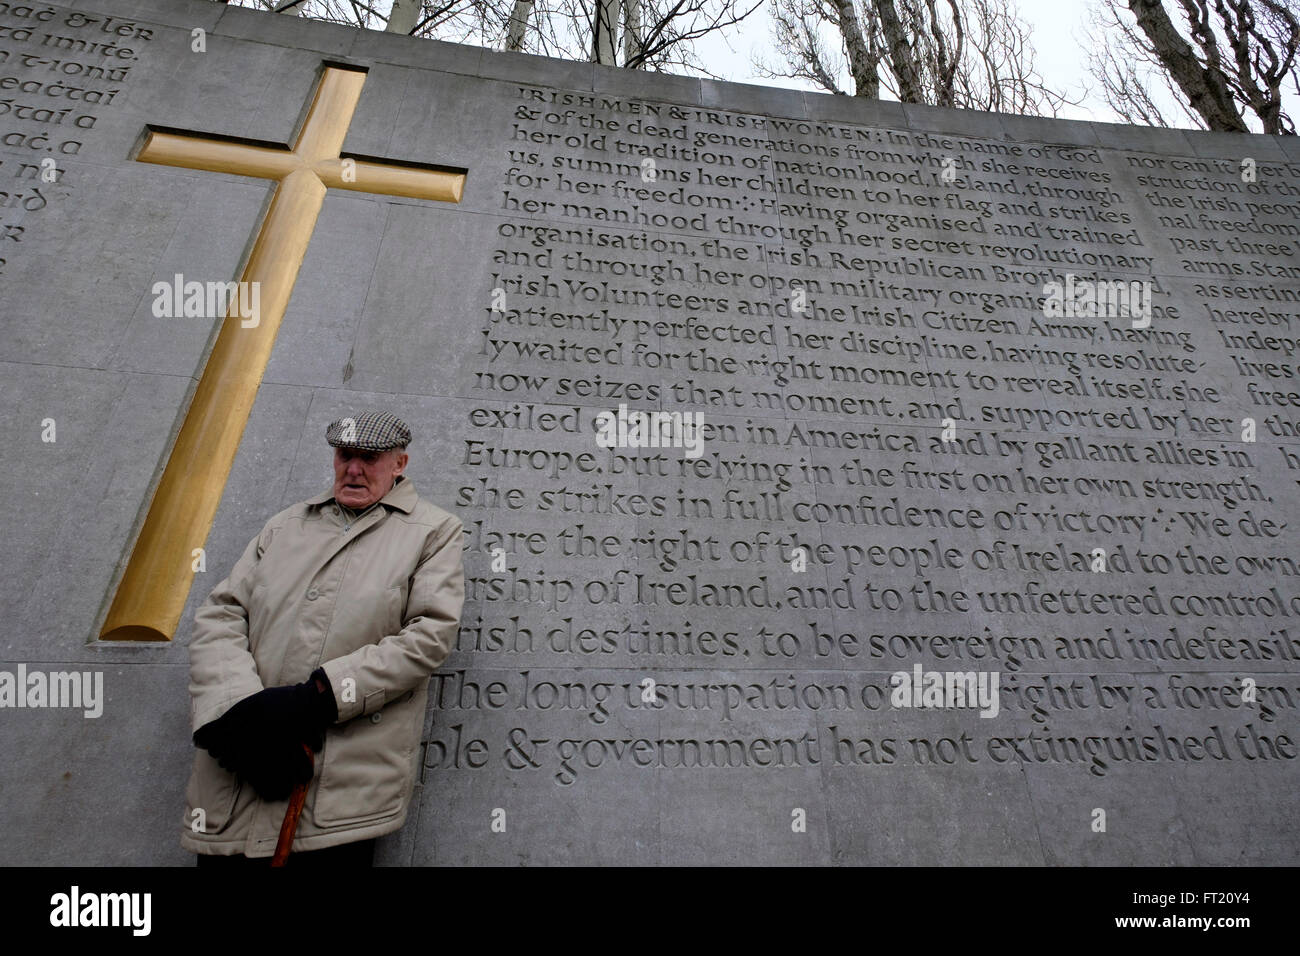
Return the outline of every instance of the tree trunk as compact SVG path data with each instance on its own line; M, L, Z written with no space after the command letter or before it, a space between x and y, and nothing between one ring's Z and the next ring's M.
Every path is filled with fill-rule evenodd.
M394 0L392 5L385 32L407 35L416 27L421 10L421 0Z
M616 35L619 0L594 0L595 6L593 48L593 58L596 63L609 66L616 66Z
M876 4L892 70L897 80L900 100L905 103L925 103L922 85L909 42L908 33L901 23L893 0L876 0Z
M955 106L955 79L961 61L964 36L963 12L955 0L949 0L949 8L953 19L954 35L954 49L950 52L937 9L935 0L926 0L926 4L931 35L934 46L934 105L949 107Z
M644 63L641 57L643 47L641 41L641 0L623 0L623 25L624 33L623 40L624 66L635 69L644 69Z
M518 51L522 50L524 39L534 4L534 0L516 0L509 20L507 40L505 49L509 51Z
M854 95L860 97L878 99L880 83L878 72L878 61L873 55L864 37L853 0L835 0L840 20L840 29L844 39L849 61L850 71L854 81Z
M1212 131L1248 132L1248 128L1236 106L1223 74L1219 70L1203 68L1190 45L1182 37L1172 23L1160 0L1127 0L1139 27L1152 45L1158 57L1196 112Z

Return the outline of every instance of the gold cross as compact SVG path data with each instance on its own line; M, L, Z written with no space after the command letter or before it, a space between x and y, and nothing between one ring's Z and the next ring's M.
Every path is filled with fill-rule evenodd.
M193 583L195 553L206 541L293 287L329 187L428 200L460 202L466 171L342 157L341 149L365 80L364 68L325 66L307 115L291 149L148 128L137 161L270 179L278 182L240 280L259 284L260 310L255 324L244 321L238 300L232 302L203 371L103 625L100 640L171 640Z

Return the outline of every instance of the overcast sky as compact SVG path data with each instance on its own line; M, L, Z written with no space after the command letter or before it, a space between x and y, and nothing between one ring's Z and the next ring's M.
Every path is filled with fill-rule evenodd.
M1086 87L1096 86L1087 72L1085 26L1092 4L1091 0L1016 0L1021 17L1031 25L1038 72L1056 89L1064 88L1076 100ZM771 23L765 5L744 22L730 40L730 48L721 38L709 37L699 45L700 52L713 71L728 80L764 85L816 89L810 84L790 78L770 79L755 73L751 65L753 53L761 54L770 62L774 61ZM1078 107L1065 106L1061 111L1061 117L1116 122L1120 121L1097 96L1091 95Z

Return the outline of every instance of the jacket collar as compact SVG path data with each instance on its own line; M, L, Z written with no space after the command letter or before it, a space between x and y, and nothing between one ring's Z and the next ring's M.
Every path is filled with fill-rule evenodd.
M399 475L390 491L378 502L407 514L411 513L418 500L418 496L410 479L403 475ZM312 506L319 506L336 499L332 489L314 497L306 499L305 503Z

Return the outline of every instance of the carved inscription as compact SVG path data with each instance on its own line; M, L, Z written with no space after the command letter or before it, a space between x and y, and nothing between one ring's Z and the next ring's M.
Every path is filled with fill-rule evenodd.
M1300 566L1293 542L1300 428L1300 166L1261 160L1250 183L1237 162L794 120L520 86L511 109L492 253L472 357L475 407L464 424L458 509L467 523L467 615L451 665L434 678L437 714L423 754L426 773L499 767L573 788L608 773L1064 764L1092 780L1131 764L1294 761L1300 684ZM698 414L698 444L600 443L600 418L623 413Z

